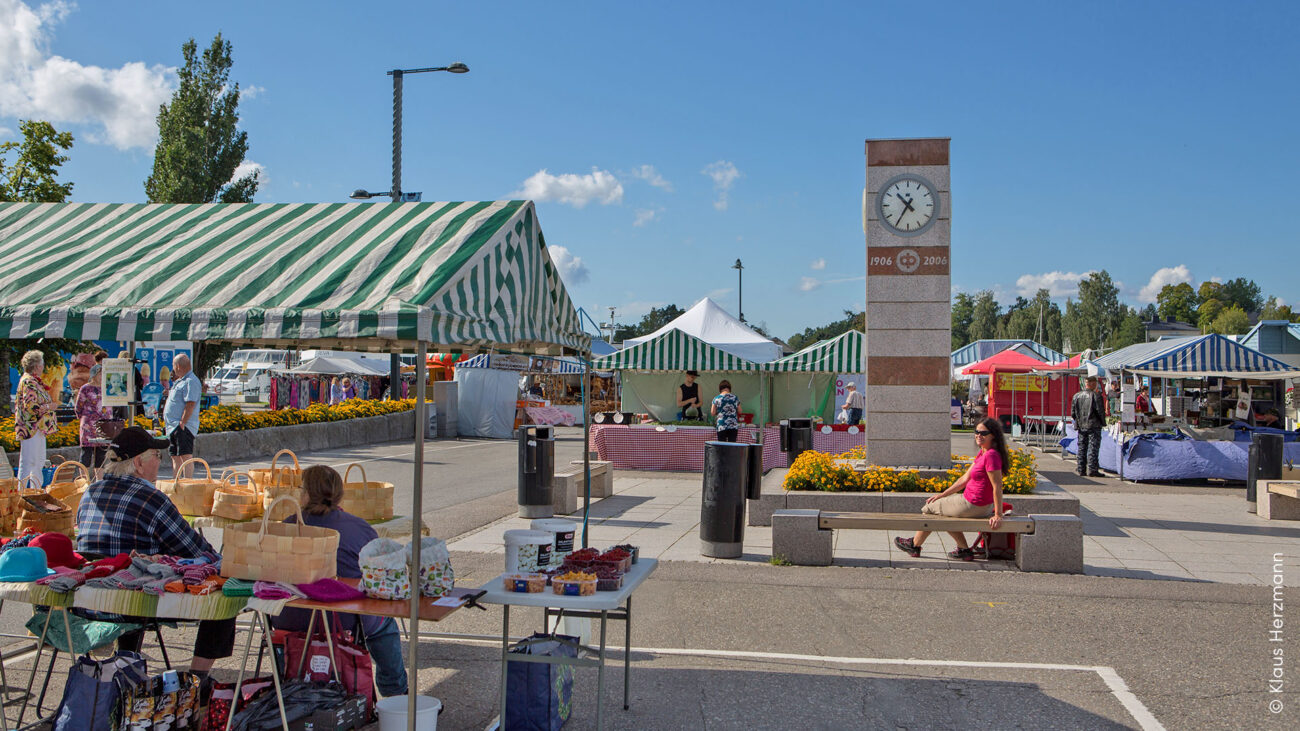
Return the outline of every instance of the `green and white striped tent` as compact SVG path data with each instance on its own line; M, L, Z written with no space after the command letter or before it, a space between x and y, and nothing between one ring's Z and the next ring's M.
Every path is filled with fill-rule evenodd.
M761 365L722 350L678 329L674 328L651 340L593 360L592 368L596 370L683 371L687 370L710 371L761 371Z
M590 341L546 248L532 201L485 202L270 204L0 204L0 338L54 337L87 340L208 340L266 344L309 342L322 346L388 350L401 343L424 342L469 349L487 346L512 350L588 350Z
M793 354L763 365L763 369L774 372L809 372L842 374L861 373L864 366L864 350L865 336L862 331L852 330L834 338L821 341Z

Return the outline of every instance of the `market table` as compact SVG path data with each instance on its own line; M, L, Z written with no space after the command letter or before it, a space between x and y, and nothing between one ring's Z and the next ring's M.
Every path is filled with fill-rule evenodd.
M502 665L499 714L497 728L505 728L507 670L510 661L579 666L593 666L597 668L597 728L601 727L603 716L603 685L606 654L606 624L610 619L621 620L625 622L624 710L628 710L630 657L631 596L657 566L658 560L641 557L624 576L624 585L617 591L598 592L588 596L566 596L554 594L550 589L540 593L523 593L507 591L500 576L479 587L486 593L478 600L482 603L499 604L503 606ZM583 652L592 654L593 648L581 645L578 658L558 658L520 654L512 656L510 652L510 606L541 607L544 611L544 624L548 624L553 609L558 617L566 616L601 619L600 644L594 660L582 657Z
M1024 440L1027 444L1030 438L1037 436L1035 441L1044 452L1049 451L1049 442L1048 435L1049 431L1055 433L1067 419L1067 417L1038 415L1020 415L1025 425ZM1052 452L1056 449L1058 445L1053 445Z
M312 612L307 632L309 642L317 615L332 612L394 618L410 618L410 603L406 600L383 600L363 598L339 602L323 602L307 599L296 599L283 603L280 609L289 608L306 609ZM451 589L447 597L459 601L455 603L421 596L419 619L436 622L442 620L482 594L478 589ZM271 642L272 634L268 613L257 607L249 607L253 611L256 624L249 632L234 690L234 698L238 698L251 652L253 632L260 628L265 649L274 657L274 649ZM278 671L272 673L282 725L288 729L288 724ZM323 615L321 621L331 659L336 657L330 626ZM356 587L360 579L339 577L338 581ZM330 661L336 681L340 680L337 661ZM232 727L233 712L226 725L227 731ZM418 641L418 637L412 636L409 641ZM416 688L407 692L419 692Z
M704 443L718 439L713 427L689 426L593 425L591 429L593 445L602 461L610 461L615 469L665 471L703 471ZM820 452L839 454L866 443L864 434L841 430L824 431L820 428L813 428L813 448ZM787 466L786 457L780 450L780 429L776 426L763 427L763 471ZM743 426L739 429L738 442L753 443L757 442L758 427Z

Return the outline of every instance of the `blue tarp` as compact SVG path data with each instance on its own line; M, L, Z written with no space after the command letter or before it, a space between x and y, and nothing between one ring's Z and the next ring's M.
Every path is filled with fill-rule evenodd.
M1199 441L1181 434L1143 434L1125 443L1123 477L1130 480L1176 480L1219 479L1245 481L1247 476L1249 438L1245 441ZM1114 438L1103 430L1099 458L1099 467L1110 472L1119 473L1120 450ZM1066 437L1059 442L1066 453L1077 454L1077 431L1067 423ZM1300 442L1293 441L1284 445L1283 459L1290 463L1300 463Z

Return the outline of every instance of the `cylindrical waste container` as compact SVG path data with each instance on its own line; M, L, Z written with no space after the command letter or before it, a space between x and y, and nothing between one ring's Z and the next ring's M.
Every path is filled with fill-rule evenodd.
M554 516L552 484L554 475L554 427L542 425L520 425L518 432L519 447L518 494L519 517L528 518L548 518Z
M1283 462L1284 436L1280 434L1254 433L1248 453L1248 466L1246 499L1248 512L1255 513L1257 508L1257 482L1263 480L1281 480Z
M749 463L749 444L711 441L706 443L705 451L700 529L701 554L708 557L725 558L739 558L743 549L744 519Z
M801 453L813 449L813 420L806 418L793 418L788 420L788 424L782 423L782 450L787 456L787 466L792 465Z
M748 454L746 489L746 499L755 500L760 499L763 473L763 444L747 444Z

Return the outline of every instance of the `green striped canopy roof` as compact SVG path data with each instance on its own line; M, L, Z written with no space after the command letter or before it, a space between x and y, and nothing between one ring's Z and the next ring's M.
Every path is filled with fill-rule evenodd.
M674 328L654 339L591 361L593 370L634 370L667 371L693 370L704 371L749 371L760 370L760 365L717 348L700 339Z
M861 373L864 366L864 347L865 337L862 331L851 330L833 339L823 340L796 353L763 365L765 370L780 372L815 372L844 374Z
M308 341L357 349L384 349L417 341L468 348L487 347L527 350L557 346L586 351L590 344L546 247L531 201L484 202L272 204L0 204L0 338L54 337L87 340L208 340L276 344Z

